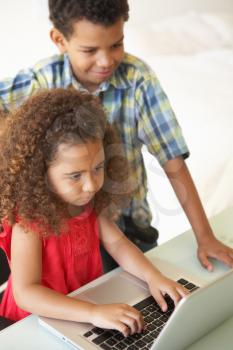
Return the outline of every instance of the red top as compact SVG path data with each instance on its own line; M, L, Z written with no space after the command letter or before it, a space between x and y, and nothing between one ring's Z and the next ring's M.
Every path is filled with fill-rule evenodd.
M63 233L59 236L51 235L45 238L41 238L42 242L42 273L41 284L63 294L67 294L100 276L103 272L99 244L99 231L97 217L93 210L88 209L80 215L69 220L69 232ZM29 315L29 313L19 308L16 304L13 296L11 276L10 276L0 307L0 315L16 321L21 319ZM0 233L0 246L5 252L10 264L11 258L11 245L12 227L5 221L3 224L4 231Z

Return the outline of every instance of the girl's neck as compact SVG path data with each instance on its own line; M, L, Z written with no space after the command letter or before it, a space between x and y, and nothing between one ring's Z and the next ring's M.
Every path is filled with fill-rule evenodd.
M67 209L68 209L68 212L71 218L77 216L79 216L85 209L85 207L82 207L73 205L69 205Z

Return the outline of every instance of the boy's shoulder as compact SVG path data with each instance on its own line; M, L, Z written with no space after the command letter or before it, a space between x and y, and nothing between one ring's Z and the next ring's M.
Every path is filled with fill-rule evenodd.
M32 68L34 72L37 72L49 69L51 67L53 67L57 65L61 66L61 67L66 65L67 58L64 55L60 54L55 54L51 56L40 60L34 64L34 65Z
M62 72L66 69L66 66L69 66L68 60L64 55L60 55L56 54L51 56L47 58L42 59L38 61L33 65L30 66L26 68L21 69L12 77L8 77L8 76L0 80L0 89L4 90L9 87L12 83L17 84L22 82L22 81L26 82L27 80L29 81L35 77L36 76L38 77L43 76L50 75L57 71ZM59 66L59 70L54 67Z

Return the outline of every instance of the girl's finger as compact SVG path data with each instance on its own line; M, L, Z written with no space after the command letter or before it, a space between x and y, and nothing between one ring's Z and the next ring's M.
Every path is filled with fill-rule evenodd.
M120 321L123 323L129 328L130 332L131 335L138 332L138 326L137 321L133 318L126 315L125 315L121 317Z
M136 321L137 326L137 330L136 332L140 333L144 330L145 324L142 314L140 313L136 310L136 312L130 312L130 311L126 313L127 315L128 316L132 318Z
M172 290L168 291L168 295L170 296L173 301L175 305L176 307L181 298L181 294L179 293L177 289L170 289ZM181 288L182 290L182 287Z
M153 293L153 296L159 305L162 311L165 311L163 312L167 311L167 304L165 300L160 291L155 292L157 293Z
M178 292L181 296L181 297L185 297L186 295L190 294L189 290L182 286L183 285L178 285L178 287L176 288Z
M115 321L114 328L120 332L126 337L130 335L130 330L128 326L122 322L121 321L117 321L116 323Z

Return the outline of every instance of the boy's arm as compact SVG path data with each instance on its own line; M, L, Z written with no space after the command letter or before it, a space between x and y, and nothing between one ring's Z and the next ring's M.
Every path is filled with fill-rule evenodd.
M226 246L216 239L211 228L205 213L190 173L184 161L181 157L179 157L172 160L167 161L164 166L164 169L168 177L180 203L184 210L195 234L198 245L198 256L202 265L210 271L213 270L213 266L207 257L218 259L230 267L233 267L233 249Z
M207 219L197 192L191 177L183 159L187 157L189 153L180 128L166 95L160 85L155 75L150 71L149 76L144 70L144 81L142 78L142 84L138 86L135 96L136 104L135 114L137 119L137 130L139 139L146 145L150 153L154 155L159 162L163 167L186 214L195 233L198 244L198 254L201 264L211 271L213 267L209 260L208 262L208 257L212 257L220 260L231 267L233 266L233 250L225 246L215 238Z

